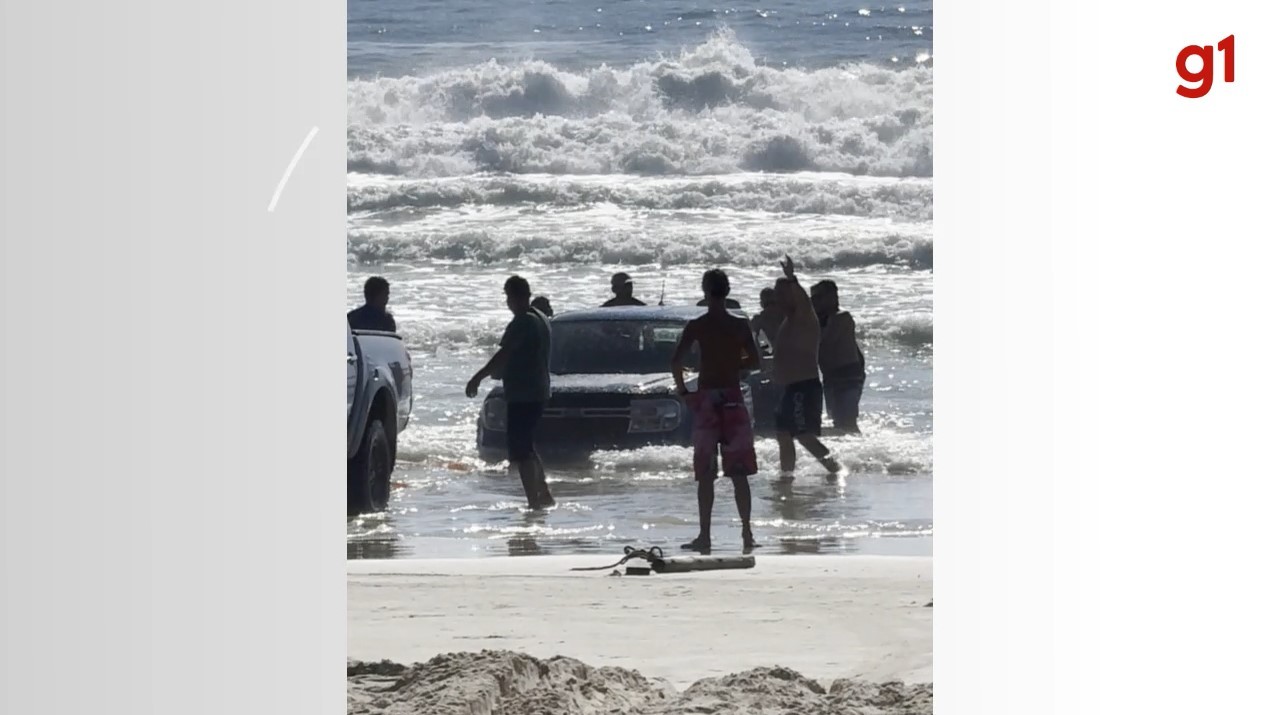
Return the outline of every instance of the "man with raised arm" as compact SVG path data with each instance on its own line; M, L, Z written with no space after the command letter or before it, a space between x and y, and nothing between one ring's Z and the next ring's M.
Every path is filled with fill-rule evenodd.
M841 468L828 449L819 439L823 409L823 394L819 370L819 349L821 326L811 300L796 278L792 259L787 254L781 265L785 276L775 281L776 296L784 316L776 335L773 360L774 378L783 390L776 416L777 439L780 455L781 478L790 479L796 466L795 439L831 473L837 473Z
M760 359L748 320L729 314L726 302L730 288L727 274L718 268L704 273L702 286L708 309L706 314L689 322L683 332L672 359L672 370L678 393L686 402L692 414L694 455L693 462L699 512L699 535L683 549L708 551L711 544L710 524L720 455L723 474L732 480L737 508L742 524L742 540L746 553L755 547L751 524L751 492L747 477L757 473L751 418L740 384L742 370L758 368ZM696 392L688 392L684 378L684 361L695 344L699 347L699 378Z

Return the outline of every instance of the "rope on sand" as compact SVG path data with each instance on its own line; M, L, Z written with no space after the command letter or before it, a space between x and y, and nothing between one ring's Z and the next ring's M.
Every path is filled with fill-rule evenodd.
M615 568L623 565L631 559L638 558L644 559L653 564L659 563L663 563L664 559L662 549L657 546L652 546L647 549L638 549L627 545L624 549L624 556L616 563L600 567L576 567L569 570L574 571L601 571Z

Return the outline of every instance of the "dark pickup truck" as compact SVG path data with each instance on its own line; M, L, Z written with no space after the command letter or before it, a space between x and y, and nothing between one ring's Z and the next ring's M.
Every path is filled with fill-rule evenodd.
M631 449L654 445L691 446L691 422L688 410L676 394L670 366L674 350L686 323L706 312L702 307L628 307L583 310L560 314L551 319L551 396L537 430L536 449L547 460L579 460L598 450ZM496 387L486 396L477 425L477 444L480 457L491 464L506 460L505 409L502 387ZM753 372L744 384L745 396L752 412L755 393L769 393L769 381L762 372ZM695 390L696 377L693 371L686 380L689 389ZM697 356L693 354L686 362L694 372Z

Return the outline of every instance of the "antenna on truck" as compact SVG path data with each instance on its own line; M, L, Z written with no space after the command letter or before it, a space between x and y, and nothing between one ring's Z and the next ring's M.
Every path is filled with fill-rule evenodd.
M660 306L664 306L665 287L666 279L662 277L662 288L658 305Z

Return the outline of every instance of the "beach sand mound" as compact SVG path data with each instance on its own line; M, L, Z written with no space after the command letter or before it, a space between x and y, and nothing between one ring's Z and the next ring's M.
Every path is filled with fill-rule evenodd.
M347 669L348 713L355 715L677 715L694 713L712 715L928 715L933 712L931 684L875 683L844 679L835 681L828 689L788 668L770 667L698 681L681 693L664 681L647 678L635 671L611 667L594 668L571 658L557 657L543 660L507 651L442 654L423 664L405 666L384 661L378 663L350 662Z
M506 651L484 651L477 653L453 653L438 656L423 664L403 666L386 662L376 663L349 662L347 672L349 714L424 715L579 715L641 713L677 694L669 684L647 679L637 672L616 668L593 668L571 658L557 657L544 660Z

